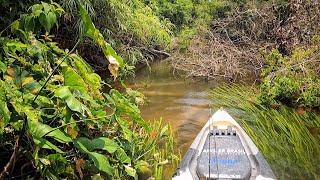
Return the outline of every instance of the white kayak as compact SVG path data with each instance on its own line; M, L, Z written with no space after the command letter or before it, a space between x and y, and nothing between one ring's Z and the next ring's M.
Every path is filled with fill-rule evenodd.
M252 180L257 179L257 180L268 179L276 179L275 175L267 162L251 139L234 119L224 110L218 110L209 120L202 129L195 139L182 160L175 174L172 179L175 180L222 179L226 180L229 179L248 179Z

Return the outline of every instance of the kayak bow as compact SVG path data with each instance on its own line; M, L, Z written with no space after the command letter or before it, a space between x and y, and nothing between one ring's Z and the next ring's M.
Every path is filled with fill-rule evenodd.
M204 179L276 179L275 175L267 162L251 139L234 119L224 110L218 110L209 120L202 129L195 139L181 162L179 167L173 177L173 180Z

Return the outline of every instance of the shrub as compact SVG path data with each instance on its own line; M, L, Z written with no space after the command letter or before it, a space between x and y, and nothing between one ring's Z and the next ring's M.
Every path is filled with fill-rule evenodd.
M280 54L277 50L273 50L269 53L263 55L266 61L267 65L266 69L262 73L263 80L260 86L261 93L260 94L260 99L264 104L269 105L278 101L291 105L295 106L316 107L320 107L319 100L320 94L319 85L320 87L319 80L319 54L320 50L319 45L315 44L309 47L305 48L298 48L294 49L291 56L284 56Z

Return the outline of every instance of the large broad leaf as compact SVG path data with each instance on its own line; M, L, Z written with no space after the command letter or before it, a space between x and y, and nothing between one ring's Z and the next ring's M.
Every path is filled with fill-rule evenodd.
M57 19L56 15L52 12L47 12L49 13L41 13L39 17L39 21L42 26L44 27L47 32L50 32L51 29L54 25L56 23Z
M130 164L131 162L131 161L130 157L128 157L124 150L121 148L116 151L116 156L119 161L123 163L127 163Z
M138 176L135 169L129 166L125 165L124 164L125 170L129 176L135 177L133 178L136 180L138 179Z
M76 99L70 91L68 87L66 86L64 86L57 89L54 94L55 96L60 98L64 100L69 108L73 111L79 112L80 113L84 113L84 105Z
M64 83L65 85L77 90L82 90L80 91L88 92L88 88L85 82L84 81L74 70L67 66L65 66L64 68L63 66Z
M24 27L27 32L32 31L33 33L35 26L35 20L33 16L26 16L24 20Z
M22 88L22 89L27 91L33 94L35 94L41 89L41 85L30 76L28 72L22 69L21 67L17 66L10 66L12 67L8 67L6 72L4 76L5 80L6 80L12 84L18 89Z
M10 102L16 111L17 112L19 112L21 117L22 116L24 115L21 115L21 113L24 113L27 117L27 119L31 121L35 121L35 122L40 120L41 119L40 114L41 113L33 108L33 107L23 104L16 99L17 98L14 98L10 99Z
M59 153L65 153L56 146L49 141L43 138L37 137L33 137L33 139L35 143L36 144L40 147L46 149L52 149Z
M113 174L114 176L114 171L113 167L111 167L107 158L107 157L101 154L95 152L91 152L87 154L89 155L89 157L94 163L94 164L99 170L107 173L112 176Z
M106 57L109 62L109 67L110 72L114 78L115 79L117 78L118 74L118 70L119 66L123 66L123 59L119 56L116 53L112 47L107 43L102 35L99 31L100 30L96 29L90 17L85 9L81 4L80 6L80 10L81 18L83 22L85 35L91 38L92 39L99 45Z
M79 137L81 138L77 138L77 140L76 140L79 145L79 143L81 144L89 151L95 150L96 149L105 150L109 152L109 153L113 153L118 149L120 148L118 144L112 140L108 138L102 137L94 139L92 141L87 138L83 137ZM84 152L86 152L86 150L82 148L81 150Z
M91 143L92 142L88 139L83 137L79 137L81 138L78 138L73 141L75 146L83 153L89 153L89 150L87 149L87 145Z
M33 135L33 137L37 137L41 138L45 135L49 137L51 137L58 141L63 143L67 143L72 141L72 139L59 129L55 129L45 124L43 124L39 122L31 121L32 120L28 121L28 129L31 135Z

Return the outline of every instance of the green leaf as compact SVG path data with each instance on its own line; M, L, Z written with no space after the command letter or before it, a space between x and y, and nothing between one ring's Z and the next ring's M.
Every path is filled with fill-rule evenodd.
M160 133L160 137L163 137L164 134L165 136L165 134L168 130L168 125L167 125L163 127Z
M20 24L20 23L17 19L16 21L14 21L11 25L11 31L14 35L19 28Z
M47 29L46 29L49 33L51 29L57 21L57 18L55 13L51 12L49 12L46 17L47 20L49 25L51 26Z
M113 153L118 149L120 148L118 144L112 140L108 138L102 137L97 138L92 140L92 141L87 138L83 137L79 137L81 138L77 138L76 142L82 144L85 148L84 150L82 147L83 152L91 151L96 149L105 150L109 152L109 153Z
M40 147L46 149L52 149L58 152L59 153L65 153L56 146L47 140L43 138L37 137L33 137L33 139L35 143L36 144Z
M7 126L10 120L11 113L10 112L7 106L6 100L6 96L5 92L6 92L5 88L2 86L5 86L5 84L1 79L0 81L0 139L2 139L3 128Z
M92 152L88 153L89 157L94 163L95 166L101 171L105 172L110 175L114 175L114 171L113 167L111 167L107 158L107 157L101 154L95 152Z
M114 100L114 104L116 107L117 111L126 114L130 117L132 117L133 121L137 122L138 123L142 126L149 132L150 132L150 128L148 124L143 120L140 114L140 110L139 109L135 104L131 103L129 99L128 99L122 95L116 90L112 89L111 91L110 89L110 94L113 100Z
M133 178L136 180L138 179L138 177L135 169L129 166L125 165L124 164L125 170L129 176L135 177Z
M88 88L86 84L82 78L71 68L67 66L64 66L63 69L64 81L65 85L77 90L83 91L84 92L88 92Z
M91 20L91 19L87 12L83 6L84 5L80 5L79 8L80 8L80 12L81 18L83 22L84 26L84 30L85 34L86 35L91 38L94 39L94 34L96 33L96 29L92 21ZM97 33L99 33L98 31Z
M40 112L35 110L35 109L30 106L25 105L20 102L19 102L15 99L10 99L10 102L16 111L20 113L20 114L21 117L22 116L24 115L21 115L21 113L23 113L27 116L28 120L33 121L39 121L41 119L40 114Z
M119 161L123 163L127 163L130 164L131 162L131 161L130 157L128 157L124 150L121 148L116 151L116 156Z
M96 29L90 17L85 9L81 4L80 6L80 12L81 18L83 22L85 35L91 38L92 39L99 45L103 52L105 56L109 62L108 68L114 79L116 79L118 75L118 70L119 66L123 66L123 61L121 57L117 55L113 48L106 42L103 36L99 31L100 30Z
M39 17L39 20L40 24L44 27L47 32L50 32L51 29L55 23L56 23L57 19L56 15L52 12L50 12L46 14L45 13L41 13Z
M83 153L89 153L89 150L87 149L87 145L91 143L92 142L88 139L84 137L79 137L81 138L77 138L73 141L74 143L74 144L77 148L78 149Z
M37 12L41 11L42 13L42 10L43 6L39 4L34 4L31 8L32 10L32 12L36 17L37 13Z
M30 76L28 72L22 69L21 67L17 66L12 66L7 68L7 71L4 77L7 81L12 83L17 87L15 88L20 89L22 88L33 94L36 94L39 90L41 87L41 85ZM17 47L18 45L19 44L14 45Z
M7 68L6 64L1 61L0 62L0 69L2 73L5 73Z
M32 120L28 121L28 125L30 134L36 137L38 137L40 138L44 136L45 135L49 137L51 137L58 141L62 143L67 143L72 141L72 139L59 129L55 129L45 124L43 124L39 122L31 121Z
M79 112L80 113L84 113L84 111L83 104L76 99L70 91L68 87L66 86L64 86L57 89L54 94L55 96L60 98L64 100L67 104L68 107L73 111Z
M93 140L92 141L92 145L90 149L90 151L96 149L101 149L106 150L110 153L114 153L116 150L120 148L118 144L112 140L108 138L100 137L101 138L97 138Z
M52 173L53 171L55 175L58 175L65 172L67 165L68 162L67 161L61 154L51 154L47 156L47 158L50 162L50 169Z
M44 11L46 14L51 10L50 5L50 4L43 2L41 2L42 5L44 9Z
M32 16L28 16L25 18L25 22L24 27L27 32L29 31L33 32L35 27L35 21L33 17Z

